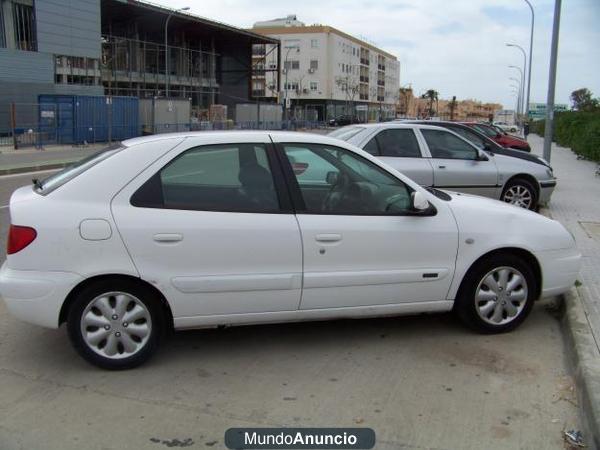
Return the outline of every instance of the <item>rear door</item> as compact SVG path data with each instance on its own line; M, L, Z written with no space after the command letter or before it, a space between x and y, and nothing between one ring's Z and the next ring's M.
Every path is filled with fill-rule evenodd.
M111 206L121 235L141 276L158 287L170 301L176 324L183 327L195 325L193 317L297 310L300 301L302 272L302 249L299 228L291 208L279 167L266 134L228 136L229 141L217 142L208 134L201 137L189 138L147 169L115 197Z
M420 132L430 154L434 173L434 187L442 189L447 189L496 198L499 187L498 182L498 172L493 157L489 157L485 160L478 160L478 149L466 140L445 129L420 128Z
M366 142L362 147L366 151L377 157L410 178L417 183L423 186L432 186L434 181L433 168L428 158L425 158L423 153L420 147L416 136L413 130L409 128L389 128L379 131Z

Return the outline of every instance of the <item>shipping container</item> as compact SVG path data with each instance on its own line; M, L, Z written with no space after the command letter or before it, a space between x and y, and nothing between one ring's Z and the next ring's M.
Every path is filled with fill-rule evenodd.
M138 136L140 132L139 121L139 102L137 97L97 96L40 95L38 99L39 103L39 127L41 132L49 136L54 133L56 144L80 144L97 142L118 141Z
M149 99L139 99L139 122L142 130L142 134L154 134L170 132L189 131L191 122L191 101L187 99L178 99L153 98Z

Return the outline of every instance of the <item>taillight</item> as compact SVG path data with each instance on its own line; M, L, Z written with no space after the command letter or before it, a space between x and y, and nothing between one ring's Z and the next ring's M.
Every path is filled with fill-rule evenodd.
M18 252L22 250L35 240L37 233L35 229L30 227L14 225L11 224L9 230L7 244L7 254L13 254Z

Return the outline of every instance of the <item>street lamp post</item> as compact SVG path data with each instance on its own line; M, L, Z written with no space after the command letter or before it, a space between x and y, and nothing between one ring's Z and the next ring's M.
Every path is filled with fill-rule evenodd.
M299 52L299 47L295 46L291 46L287 48L286 55L284 61L285 78L284 87L284 118L287 123L288 117L287 99L288 83L288 73L289 69L288 64L288 59L289 53L292 49L296 49L297 52Z
M521 120L522 118L522 111L521 111L523 104L523 100L524 84L523 86L524 80L524 74L522 69L517 66L511 65L510 64L509 68L517 69L520 75L520 83L519 83L521 90L521 107L518 112L521 116Z
M534 10L529 0L524 0L530 8L531 12L531 21L530 34L529 57L528 74L527 85L526 110L528 115L530 99L531 76L532 66L532 61L533 39L534 33L535 15Z
M518 115L522 105L522 95L521 97L522 91L522 81L514 77L509 77L509 79L517 83L518 94L517 111L517 118L518 120Z
M168 98L169 96L169 81L170 77L169 70L169 60L168 37L168 25L171 18L174 13L181 11L186 11L190 9L189 7L183 7L178 9L177 9L170 12L165 22L165 97Z
M523 61L523 73L522 71L523 77L523 81L526 81L524 80L524 76L526 69L527 65L526 62L527 58L525 50L520 46L515 44L507 43L506 46L510 47L514 47L519 49L522 52L524 60ZM523 82L522 88L522 92L521 96L524 101L525 94L524 96L525 90L525 82ZM526 110L527 109L523 108L523 114L525 114ZM522 107L524 106L522 103ZM527 108L528 110L528 106L527 104Z

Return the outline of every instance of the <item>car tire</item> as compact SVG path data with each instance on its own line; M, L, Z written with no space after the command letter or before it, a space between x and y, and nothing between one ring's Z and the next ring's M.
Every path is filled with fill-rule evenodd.
M454 306L454 312L465 325L479 333L490 334L508 332L519 326L527 317L531 311L537 290L537 283L534 275L528 264L521 258L515 255L507 253L499 253L482 258L469 271L464 278L456 298Z
M538 197L536 189L532 182L524 178L514 178L507 183L504 188L500 199L505 202L527 209L534 211L538 208Z
M70 306L67 317L67 328L70 339L77 352L87 361L103 369L118 370L134 368L148 360L156 351L165 329L165 316L158 297L150 288L132 280L106 279L87 286L78 293Z

